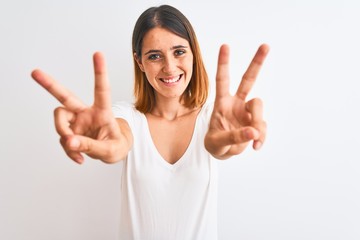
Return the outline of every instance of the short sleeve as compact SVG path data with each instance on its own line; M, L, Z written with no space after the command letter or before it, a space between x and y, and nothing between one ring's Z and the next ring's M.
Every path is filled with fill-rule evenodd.
M204 118L206 123L208 124L210 123L210 119L213 111L214 105L214 103L212 102L206 102L203 107L202 114L202 118Z
M134 120L134 112L135 110L133 104L123 101L118 101L120 102L115 102L112 106L112 111L115 118L121 118L127 121L131 128L134 126L130 126L133 124Z

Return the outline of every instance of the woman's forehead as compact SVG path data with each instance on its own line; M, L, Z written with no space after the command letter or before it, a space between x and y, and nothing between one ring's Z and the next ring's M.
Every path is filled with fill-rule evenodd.
M189 42L185 39L164 28L156 27L147 32L144 37L143 42L143 47L142 45L143 50L149 49L166 50L170 50L176 46L184 46L188 47L189 46Z

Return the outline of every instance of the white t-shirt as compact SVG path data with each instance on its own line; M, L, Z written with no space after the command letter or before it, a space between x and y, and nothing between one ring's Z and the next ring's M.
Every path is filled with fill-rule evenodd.
M122 161L121 192L120 240L217 240L217 162L206 150L204 146L204 137L207 130L212 108L205 105L198 114L195 127L191 141L184 155L174 164L167 163L158 152L152 140L145 115L135 109L133 105L120 101L113 106L113 111L116 118L123 118L129 123L133 136L133 145L126 159Z

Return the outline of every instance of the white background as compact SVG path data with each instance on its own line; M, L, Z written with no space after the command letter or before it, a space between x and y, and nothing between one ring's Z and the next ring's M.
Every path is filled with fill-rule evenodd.
M341 239L360 240L360 162L359 145L360 124L359 104L360 6L357 0L274 1L256 0L191 1L187 0L160 1L70 0L54 1L36 0L1 0L0 5L0 161L0 240L100 240L117 240L119 195L119 164L109 165L89 159L81 167L67 159L60 146L53 125L52 111L59 104L30 78L31 70L38 67L48 72L85 102L91 104L93 95L92 53L100 50L106 55L114 100L132 100L133 72L131 53L131 33L137 17L150 6L168 3L180 9L191 21L197 33L212 85L212 101L218 48L223 42L231 46L232 92L236 89L242 75L258 46L265 41L271 46L271 51L250 97L261 97L265 105L265 117L269 126L267 142L259 153L249 148L241 155L220 163L219 204L219 240L235 239L254 240Z

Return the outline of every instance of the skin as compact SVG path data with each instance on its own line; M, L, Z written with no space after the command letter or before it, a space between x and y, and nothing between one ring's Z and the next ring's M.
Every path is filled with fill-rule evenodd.
M171 164L176 163L185 152L191 140L195 124L196 118L200 108L191 109L184 107L180 99L190 82L193 67L193 55L188 41L178 36L163 28L154 28L144 36L142 50L143 56L134 56L140 68L146 75L149 82L155 90L156 105L152 111L146 115L152 139L158 151L165 161ZM177 81L172 83L164 81Z
M63 105L54 110L55 127L60 137L60 142L69 158L80 164L84 161L83 153L94 159L98 159L106 163L113 163L125 158L133 143L132 133L126 121L121 119L115 119L112 113L110 89L104 56L98 52L93 55L95 82L95 97L93 105L87 106L68 90L61 85L50 76L39 69L34 70L31 74L34 80L44 88ZM189 47L185 48L185 54L180 53L184 48L174 48L174 46L189 46L187 41L163 29L156 28L145 34L142 52L144 56L134 56L140 67L146 74L150 83L156 91L156 105L152 111L146 115L153 140L156 147L165 160L171 164L175 163L184 153L191 139L197 115L200 109L191 109L184 107L180 100L180 96L190 81L192 70L191 66L193 57ZM262 116L262 101L257 98L247 101L246 98L254 83L269 50L268 46L263 44L259 48L244 75L234 97L229 92L229 48L226 44L221 46L219 54L216 81L216 98L208 132L204 140L205 147L213 156L219 159L225 159L241 153L252 140L254 149L259 149L265 141L266 131L266 124ZM180 81L175 84L164 84L161 79L173 79L181 75ZM155 49L161 60L148 60L149 51L153 54Z
M235 96L230 95L229 90L230 77L229 74L229 47L226 45L221 46L219 54L216 78L216 94L213 113L210 122L209 130L206 135L205 140L205 147L213 156L219 159L226 159L231 156L239 154L244 151L249 142L253 140L253 148L256 150L260 149L265 140L266 134L266 124L263 118L263 105L261 99L256 98L246 101L247 96L255 82L262 65L269 51L269 46L263 43L259 48L243 76Z
M188 41L163 28L156 27L152 29L144 36L142 50L142 56L137 56L135 53L134 56L141 70L145 73L149 83L155 89L156 99L156 108L164 108L160 111L169 111L175 107L162 106L165 104L178 105L177 108L182 107L179 103L180 98L189 84L192 75L193 63L193 55ZM175 83L164 83L164 80L177 79L180 77L179 81Z
M92 106L87 106L73 94L61 85L50 76L39 69L34 70L31 74L34 80L44 88L60 102L63 106L56 108L54 112L55 127L60 137L60 142L69 158L80 164L84 161L83 153L94 159L99 159L106 163L113 163L125 158L132 144L132 135L128 124L123 120L114 118L112 114L109 82L107 77L105 60L103 55L98 52L93 55L95 82L95 98Z

